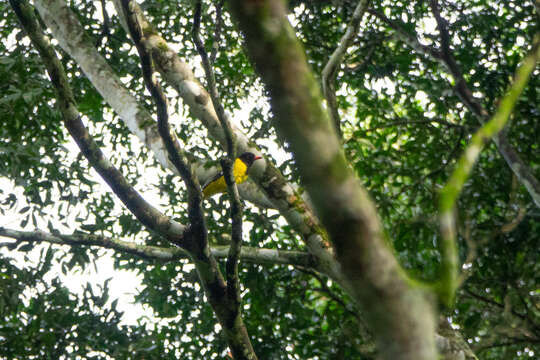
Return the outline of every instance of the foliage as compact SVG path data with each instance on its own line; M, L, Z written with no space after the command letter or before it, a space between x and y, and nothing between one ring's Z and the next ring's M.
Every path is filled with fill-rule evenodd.
M347 54L337 78L338 100L343 122L343 146L350 164L373 198L400 263L419 280L435 281L439 263L437 209L438 192L449 177L457 158L480 123L453 90L453 79L439 62L408 47L382 19L369 14L362 22L360 33ZM149 306L163 322L155 326L141 320L138 326L122 326L122 314L108 298L107 283L96 295L89 284L81 295L69 293L54 273L59 267L68 273L92 266L101 256L94 248L46 248L36 266L15 262L10 255L36 252L33 246L21 246L0 256L0 355L10 358L111 358L221 358L228 348L188 260L164 264L119 252L114 255L116 268L137 270L144 284L135 301ZM145 228L114 197L81 155L63 127L53 91L38 54L28 42L8 4L1 3L0 16L0 175L10 186L0 190L0 213L19 219L21 228L98 234L151 245L169 246ZM482 359L526 359L540 353L539 274L540 212L492 143L487 145L461 195L457 209L460 258L465 265L467 278L458 293L454 310L441 309ZM350 300L334 282L294 266L241 263L243 317L257 354L262 359L313 358L362 358L370 341ZM533 2L480 0L464 2L447 0L440 2L452 35L453 53L466 79L487 110L492 114L540 25ZM186 196L177 177L159 166L150 152L135 139L71 59L63 52L63 61L86 124L113 164L156 206L180 222L187 223ZM247 58L237 31L225 7L220 39L215 39L215 3L204 3L201 35L208 50L218 42L215 72L222 103L257 144L271 156L291 183L300 181L283 141L271 129L266 93ZM344 31L356 2L346 1L290 1L291 18L315 74L320 74ZM99 50L128 87L153 112L152 101L144 89L137 57L117 17L108 12L109 22L105 28L100 2L76 1L71 5ZM516 108L506 136L536 177L540 179L539 77L536 69ZM194 67L199 70L197 54L190 37L193 12L192 1L145 1L141 5L157 30ZM249 205L244 214L245 245L290 250L306 250L296 234L276 212ZM372 1L372 9L401 24L402 28L428 46L441 46L427 2ZM188 151L200 158L216 158L223 153L173 91L168 92L175 115L174 130ZM210 238L218 240L231 231L226 196L205 202L206 217Z

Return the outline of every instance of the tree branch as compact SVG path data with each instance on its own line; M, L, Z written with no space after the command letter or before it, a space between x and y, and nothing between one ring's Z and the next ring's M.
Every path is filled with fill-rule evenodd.
M240 289L238 273L238 263L242 239L242 213L243 207L241 202L233 173L233 165L236 159L236 144L235 137L230 124L220 100L215 81L215 75L213 69L202 41L199 36L201 12L201 0L198 0L195 5L192 34L193 40L200 55L205 73L212 103L224 132L227 146L226 146L228 157L221 160L221 165L226 183L231 204L230 214L232 222L231 244L226 265L226 274L228 293L229 299L234 305L239 314L241 309Z
M161 139L154 119L125 87L104 58L98 52L75 15L63 0L35 0L35 6L44 22L51 30L55 38L63 49L74 59L91 82L104 99L120 117L131 132L153 152L162 166L173 169L167 158L165 147Z
M540 56L540 34L535 39L530 54L523 59L522 63L516 71L514 82L507 93L501 101L499 107L491 120L487 122L473 135L469 144L458 161L456 167L447 183L441 192L439 205L441 234L442 234L441 251L442 256L440 285L438 289L441 299L448 305L452 305L458 282L458 259L455 228L455 217L454 213L458 197L477 159L485 144L494 136L503 129L521 93L525 87L533 70Z
M158 131L165 145L169 158L186 185L188 194L188 214L190 222L190 226L189 230L190 234L197 243L193 244L184 243L184 246L188 246L188 250L198 253L208 246L207 239L207 234L201 202L202 202L202 194L197 180L193 175L191 168L176 138L171 135L168 118L168 111L167 100L157 80L153 75L152 62L151 57L145 45L146 40L136 13L131 10L133 2L130 0L123 0L122 2L125 18L129 28L131 36L137 48L141 62L143 77L147 88L156 103L158 120Z
M340 137L342 136L340 118L336 99L335 88L335 83L339 67L346 52L359 30L360 23L370 0L360 0L353 13L348 25L345 33L342 37L338 46L333 53L327 63L322 72L322 90L327 102L330 111L330 115L333 122Z
M297 230L307 245L309 251L317 257L327 274L347 289L348 285L342 274L338 264L329 248L329 244L325 233L321 230L318 220L312 211L309 205L304 202L301 197L286 180L277 168L269 160L262 162L257 162L250 171L250 177L264 190L264 194L273 204L280 214L285 217L291 226ZM216 139L226 148L226 141L223 129L209 98L211 97L195 78L187 63L182 61L144 18L141 9L135 5L134 9L138 14L143 29L148 40L147 45L152 47L152 55L156 68L170 85L176 89L193 114L202 122L212 136ZM237 142L236 147L239 153L249 151L260 154L259 149L237 128L231 124ZM121 14L119 0L113 0L119 14Z
M253 349L239 310L239 302L233 302L234 308L230 308L231 299L237 300L236 295L231 295L228 290L231 286L230 282L225 283L220 271L214 258L209 251L207 239L207 233L201 204L202 196L199 186L192 174L187 162L183 158L178 142L172 140L168 123L168 116L166 99L158 83L153 77L152 60L146 47L147 39L143 31L141 22L138 18L138 14L134 9L135 3L131 0L122 0L123 13L132 37L140 55L143 74L146 85L156 102L158 109L158 128L167 148L170 158L182 177L187 186L189 200L188 205L191 224L190 231L194 241L188 249L192 252L200 278L203 283L210 302L222 326L230 348L235 358L240 359L256 359L256 355ZM228 178L232 177L230 169ZM233 237L238 235L233 231ZM231 139L231 152L233 144ZM236 244L230 247L240 246Z
M179 242L183 235L184 226L162 214L143 199L139 193L131 186L121 173L106 159L98 146L89 134L82 121L78 112L75 100L62 65L56 56L55 51L49 41L42 33L32 9L26 1L11 0L10 2L21 23L40 55L47 69L50 78L57 92L57 103L66 127L84 155L93 167L107 183L124 204L144 225L161 234Z
M162 166L175 172L175 167L169 162L165 146L159 134L156 121L152 117L137 101L124 86L107 62L94 47L92 43L76 16L67 5L64 0L36 0L36 7L44 21L50 29L62 48L74 59L97 90L121 118L132 133L138 137L153 153ZM245 182L239 186L239 190L243 197L259 206L267 208L272 204L259 189L250 182ZM115 1L117 6L117 11L121 12L119 1ZM156 51L155 43L152 43L152 51ZM124 17L120 16L121 19L125 25ZM129 32L126 24L125 31ZM192 154L185 154L191 158ZM171 56L176 56L173 51Z
M233 162L236 157L235 154L236 150L235 145L235 135L219 98L219 94L216 85L214 72L203 43L201 40L199 33L200 29L201 7L201 0L197 0L195 5L192 34L193 41L201 58L204 71L211 100L217 116L225 136L226 150Z
M287 10L283 1L266 1L249 2L235 0L230 3L232 12L246 38L247 48L257 71L261 76L269 91L276 129L289 143L305 187L335 248L337 258L351 287L353 297L365 308L366 318L377 339L382 356L388 359L436 359L435 338L435 325L432 308L425 297L424 291L411 285L387 244L374 206L365 190L348 167L333 125L323 107L318 84L310 71L303 51L287 18Z
M16 246L20 243L25 242L36 243L45 242L59 245L82 246L97 246L103 248L111 249L136 256L145 259L166 262L174 261L180 259L189 259L188 253L182 249L175 246L170 248L136 244L132 242L96 235L83 233L65 234L54 234L41 231L24 232L0 227L0 236L10 238L16 240L16 242L6 242L0 243L0 247L5 246L9 248ZM244 246L241 250L240 255L240 259L247 262L264 265L293 265L316 270L317 266L314 257L305 252L249 247ZM212 255L219 259L226 259L229 251L229 246L217 246L210 249Z

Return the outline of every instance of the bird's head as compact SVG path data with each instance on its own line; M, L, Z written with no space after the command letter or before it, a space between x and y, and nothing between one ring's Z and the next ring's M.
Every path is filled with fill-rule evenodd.
M239 159L243 161L246 165L249 168L253 163L255 161L259 159L262 159L262 157L256 155L250 152L243 152L239 157Z

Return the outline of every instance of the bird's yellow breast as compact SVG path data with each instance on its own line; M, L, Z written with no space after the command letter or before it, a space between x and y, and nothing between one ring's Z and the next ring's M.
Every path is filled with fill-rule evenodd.
M215 194L226 192L227 188L225 180L222 174L220 177L212 181L205 186L203 190L203 195L205 199ZM237 184L243 183L248 178L247 171L247 167L245 163L240 159L236 159L233 168L233 175Z

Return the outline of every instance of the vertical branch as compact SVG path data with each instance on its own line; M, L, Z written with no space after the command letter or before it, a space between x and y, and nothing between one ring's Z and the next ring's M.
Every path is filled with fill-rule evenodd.
M227 148L228 158L220 160L228 190L228 194L231 202L231 209L230 211L232 223L231 245L229 249L229 253L226 265L226 274L228 291L228 295L231 300L235 304L235 308L240 312L240 297L238 271L238 262L241 249L242 233L242 211L243 207L239 196L233 173L233 168L236 157L236 150L234 134L223 107L219 99L219 96L215 82L215 76L203 43L199 35L201 15L202 1L198 0L195 5L192 38L201 57L207 81L210 95L219 120L224 130L227 144Z
M459 195L480 153L487 142L504 128L516 103L540 57L540 35L536 35L531 52L524 60L516 72L513 84L502 100L496 112L490 121L486 122L473 136L464 153L458 161L455 169L447 183L441 192L439 208L440 212L440 225L442 237L441 248L442 257L441 268L441 278L438 288L440 299L448 305L453 302L455 290L458 284L458 258L456 242L455 219L454 209Z
M341 39L339 44L328 61L322 72L322 86L323 94L326 99L330 111L330 115L338 133L341 138L342 132L335 91L335 83L339 67L344 56L348 48L351 44L354 38L358 32L360 23L367 8L369 0L360 0L354 11L345 33Z
M239 301L232 302L235 308L231 309L231 295L229 291L230 284L225 284L215 259L210 252L207 240L207 234L202 209L202 195L197 181L184 157L178 142L174 141L171 135L168 122L167 102L159 84L153 75L152 64L152 59L145 45L145 37L132 0L122 0L122 6L127 24L140 56L145 84L156 102L158 118L158 127L167 149L170 160L178 170L187 187L189 200L188 204L191 227L190 237L194 239L191 250L195 264L209 300L219 320L235 359L257 359L240 313ZM228 143L231 153L234 149L234 142L229 125L228 132ZM222 125L227 124L221 106ZM214 83L213 99L217 100L217 92ZM235 257L235 266L237 266L239 255L239 248ZM208 60L205 56L205 63L209 66ZM228 175L232 178L231 169ZM236 197L238 200L238 194L236 190Z
M233 161L235 157L235 143L234 134L223 107L219 99L219 95L216 87L215 76L203 43L199 35L200 29L200 24L202 1L198 0L195 5L193 26L192 33L192 37L195 45L201 57L203 67L211 99L218 118L224 130L227 144L227 151L231 158Z

